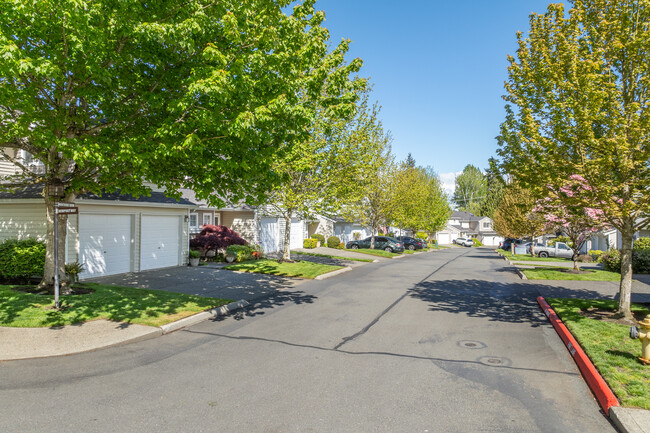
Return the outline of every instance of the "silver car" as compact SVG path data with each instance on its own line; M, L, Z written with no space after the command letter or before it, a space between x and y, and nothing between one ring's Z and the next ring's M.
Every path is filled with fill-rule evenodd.
M456 244L468 247L472 247L474 244L474 240L470 238L463 238L461 237L454 240L454 241Z

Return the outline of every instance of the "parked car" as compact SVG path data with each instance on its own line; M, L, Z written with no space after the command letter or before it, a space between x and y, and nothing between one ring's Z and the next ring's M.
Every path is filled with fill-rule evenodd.
M569 247L566 243L560 242L556 242L554 246L550 247L545 246L538 249L536 246L535 253L541 258L551 257L572 258L575 256L574 250Z
M374 249L382 249L389 252L404 252L404 245L396 239L391 237L383 236L375 236L375 244ZM351 241L346 244L346 249L356 249L365 248L369 249L371 244L371 237L368 237L362 240L357 240Z
M511 246L511 244L515 243L515 246L520 245L524 243L525 242L521 239L506 238L503 242L500 242L499 247L501 249L506 250L510 250Z
M456 244L468 247L470 247L474 245L474 241L472 238L468 238L458 237L460 238L456 238L454 241Z
M425 246L426 242L422 243L424 242L422 240L406 236L399 236L395 238L404 244L404 248L411 250L421 249L426 247Z
M547 247L543 244L539 243L535 242L537 243L534 243L534 253L537 254L540 248L544 248ZM526 249L526 253L529 254L530 254L531 245L532 243L530 242L528 242L523 244L520 246L524 246Z

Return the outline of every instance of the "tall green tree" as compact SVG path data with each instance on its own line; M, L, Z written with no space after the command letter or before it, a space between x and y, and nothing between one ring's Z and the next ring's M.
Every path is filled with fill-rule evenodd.
M496 211L498 209L505 190L506 183L498 167L498 161L494 158L489 158L489 166L485 171L485 175L487 187L486 198L482 200L478 211L480 216L486 216L493 219Z
M12 163L19 169L17 174L0 179L0 188L63 184L66 201L72 202L81 193L119 190L136 195L149 193L146 180L174 192L181 187L192 187L200 197L219 203L216 193L227 194L230 201L259 201L282 177L272 169L288 148L285 144L306 139L317 111L345 114L353 109L357 93L344 91L349 76L360 68L360 60L344 61L348 40L329 51L329 32L321 26L325 14L314 10L314 0L298 3L290 16L283 12L289 0L213 1L206 0L153 2L101 0L90 2L72 0L50 1L0 0L0 160ZM44 285L53 281L53 200L44 193L47 211L47 252ZM24 150L43 163L43 170L33 170L16 157L15 149ZM59 270L62 278L66 220L60 217Z
M487 183L484 174L476 167L472 165L467 165L461 174L456 177L455 182L455 189L453 197L453 201L460 210L470 212L478 215L482 201L485 199L487 192Z
M285 219L285 231L283 243L283 260L290 260L291 219L295 217L311 216L316 213L331 215L337 214L344 206L353 203L361 197L369 179L367 172L375 169L376 160L381 154L384 144L381 140L376 140L378 124L379 106L368 107L368 93L366 93L360 103L355 116L350 119L319 118L309 139L294 145L283 160L277 162L276 171L284 174L286 180L269 195L267 206Z
M424 201L425 204L421 222L418 228L425 231L427 233L429 240L433 238L435 233L443 229L446 225L452 212L447 196L444 191L440 180L436 172L430 167L425 167L423 171L427 194Z
M369 228L371 232L371 248L374 248L375 236L378 231L379 227L390 224L395 207L394 195L392 189L395 183L394 177L397 169L391 150L392 137L384 131L380 121L376 121L370 130L366 138L373 143L369 148L372 152L367 165L363 171L363 187L359 192L356 199L342 208L341 214L346 218Z
M650 197L647 193L650 183L650 135L650 62L650 2L646 0L573 0L571 10L567 12L563 4L551 4L546 13L531 15L529 37L517 34L518 46L517 57L510 57L509 76L506 86L507 115L499 139L504 168L542 198L549 188L557 190L567 183L573 175L583 178L587 187L581 194L563 199L566 205L600 209L606 222L621 232L623 239L618 314L630 318L632 241L635 231L647 225L650 212Z

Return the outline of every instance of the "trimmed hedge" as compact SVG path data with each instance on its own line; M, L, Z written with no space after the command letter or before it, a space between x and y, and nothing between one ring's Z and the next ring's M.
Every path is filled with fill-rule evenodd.
M650 273L650 250L635 250L632 254L632 267L634 273ZM606 270L620 273L621 261L621 254L619 250L615 249L608 251L602 255L600 259Z
M321 234L316 233L318 234L314 234L310 237L313 239L317 239L315 240L320 241L322 247L323 246L325 245L325 237Z
M335 248L335 249L339 248L339 246L341 242L339 238L335 236L329 236L327 240L327 247L331 248Z
M309 239L304 239L303 244L303 248L309 249L316 248L319 240L312 238Z
M46 248L45 243L32 239L16 240L18 239L8 239L0 244L0 279L9 280L14 280L28 282L31 276L42 276L44 272L45 254Z

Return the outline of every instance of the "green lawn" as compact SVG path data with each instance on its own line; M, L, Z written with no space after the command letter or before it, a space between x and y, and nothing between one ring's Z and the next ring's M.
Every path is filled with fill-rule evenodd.
M629 326L584 317L579 312L594 308L615 310L617 306L617 301L605 300L559 299L546 299L573 334L618 398L623 406L635 407L650 409L650 368L641 364L637 359L641 354L641 342L629 338ZM632 311L638 311L648 314L650 310L642 307L633 305Z
M211 308L227 304L230 300L202 297L162 291L92 284L83 285L94 290L92 294L61 296L61 310L53 309L54 297L50 295L38 295L12 290L10 286L0 286L0 326L15 327L43 327L60 326L99 319L103 319L152 326L160 326Z
M319 275L343 268L339 266L320 264L306 261L294 262L279 262L275 260L265 259L263 260L254 260L227 266L223 268L228 270L277 275L281 276L305 278L312 279Z
M353 261L364 262L373 262L373 259L368 259L354 258L332 255L315 253L311 253L295 251L291 251L291 254L300 254L310 256L319 257L323 257L336 259Z
M572 268L564 268L552 267L550 268L544 267L533 269L520 269L529 280L568 280L591 281L620 281L620 274L603 270L583 269L582 271L587 273L574 274L569 272Z
M397 256L401 255L401 253L393 253L382 250L372 249L352 249L354 250L350 250L350 251L377 256L388 258L396 257Z

